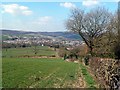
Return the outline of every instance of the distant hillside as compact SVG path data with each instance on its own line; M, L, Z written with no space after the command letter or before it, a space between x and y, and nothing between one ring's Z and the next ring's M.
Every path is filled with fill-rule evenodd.
M2 31L2 35L16 35L27 34L36 33L34 32L30 32L22 31L10 30L0 30Z
M81 37L77 34L76 34L69 32L39 32L43 35L52 36L53 37L57 37L61 36L65 38L72 39L80 39L81 41Z
M2 35L8 35L12 36L15 35L17 36L22 35L28 35L33 34L35 37L35 35L39 35L50 36L56 38L62 37L67 39L71 39L76 40L74 39L81 40L82 40L80 36L77 34L75 34L71 32L30 32L22 31L8 30L2 30Z

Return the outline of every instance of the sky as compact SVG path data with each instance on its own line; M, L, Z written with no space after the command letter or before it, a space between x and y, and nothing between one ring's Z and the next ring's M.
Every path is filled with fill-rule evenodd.
M16 0L18 1L9 0L9 2L6 0L4 0L0 5L0 12L2 13L0 19L0 29L15 30L27 31L31 31L38 32L38 31L43 32L54 32L63 31L67 31L65 27L65 21L69 18L71 9L76 8L85 9L83 10L88 11L92 9L92 8L99 7L104 7L108 9L110 11L114 13L117 10L118 6L118 0L116 0L109 2L110 0L105 2L105 0L104 1L100 0L82 0L78 2L67 1L65 0L61 2L62 1L58 0L60 2L56 2L53 0L50 2L44 0L44 2L42 1L32 1L28 0L27 3L25 0L23 1Z

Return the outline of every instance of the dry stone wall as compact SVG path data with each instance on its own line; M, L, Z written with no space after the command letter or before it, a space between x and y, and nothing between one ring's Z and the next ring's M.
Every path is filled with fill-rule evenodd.
M97 81L100 83L99 86L99 87L104 88L110 88L114 89L112 88L120 90L120 61L112 59L106 59L94 57L95 58L91 58L89 61L89 66L95 76Z

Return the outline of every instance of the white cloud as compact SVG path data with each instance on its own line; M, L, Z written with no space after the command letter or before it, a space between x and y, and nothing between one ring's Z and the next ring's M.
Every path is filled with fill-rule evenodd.
M12 17L11 20L13 20L9 23L8 21L9 17L3 16L4 18L2 20L2 26L0 26L0 28L5 29L17 30L30 31L45 31L45 32L49 31L53 32L54 31L65 31L66 29L64 26L63 20L61 19L60 19L50 16L35 17L35 18L27 20L25 19L19 19L19 17Z
M25 6L21 6L17 4L3 4L1 5L0 6L3 10L2 13L9 13L15 15L19 15L17 14L24 15L31 15L32 13L31 9L30 11L29 8Z
M26 10L28 11L23 11L22 14L25 15L31 15L32 13L32 11Z
M68 2L64 2L66 3L60 3L60 7L61 6L68 8L76 8L75 4Z
M40 17L34 22L33 23L41 25L46 25L52 22L52 17L48 16L43 16L45 17Z
M35 21L29 21L28 25L26 25L30 27L28 28L38 31L65 31L64 25L62 20L55 19L54 17L48 16L42 16L44 17L40 17L33 20Z
M83 6L87 6L87 7L91 6L96 5L99 3L98 0L84 0L82 3Z

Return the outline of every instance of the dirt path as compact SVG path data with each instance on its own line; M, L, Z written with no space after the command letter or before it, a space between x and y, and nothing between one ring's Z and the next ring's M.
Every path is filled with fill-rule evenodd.
M71 81L73 80L69 81L64 81L64 85L63 83L62 88L86 88L86 81L85 83L84 78L81 72L81 70L80 65L76 71L76 75L75 76L76 80Z
M80 66L79 66L78 70L76 74L77 79L78 77L77 81L75 81L74 85L73 83L73 88L85 88L86 86L86 81L85 83L84 78L82 74Z

